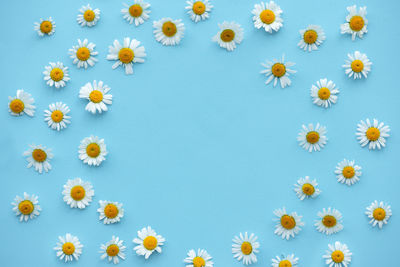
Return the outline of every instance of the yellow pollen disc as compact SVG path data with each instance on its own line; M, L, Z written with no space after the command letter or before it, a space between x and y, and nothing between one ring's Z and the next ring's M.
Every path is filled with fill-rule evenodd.
M130 48L121 48L118 55L120 61L126 64L131 63L133 61L134 57L134 51Z
M342 175L347 179L353 178L355 174L355 170L354 167L350 166L345 166L342 171Z
M336 263L340 263L344 260L344 256L343 252L339 250L336 250L332 252L331 256L332 260Z
M95 18L95 14L93 10L86 10L83 15L84 19L88 22L92 22Z
M199 1L198 1L194 3L192 8L193 12L197 15L201 15L205 12L206 8L205 4L203 2Z
M75 249L75 248L74 244L70 242L67 242L62 245L62 250L64 253L64 254L68 255L72 255L74 253Z
M84 198L86 193L84 188L82 186L78 185L76 186L74 186L71 190L70 195L75 201L79 201L83 199Z
M229 29L226 29L222 31L220 35L221 40L225 42L229 42L233 41L235 36L235 32L233 30Z
M354 31L359 31L363 28L365 23L363 18L360 16L356 16L358 15L351 17L349 24L350 28Z
M147 236L143 241L143 246L148 250L154 250L157 246L158 243L156 238L153 236Z
M164 22L164 24L162 26L162 31L167 37L171 37L175 35L177 33L177 29L176 24L170 21L166 21L168 22Z
M286 71L286 68L284 64L280 63L276 63L272 66L271 71L274 76L279 78L285 75Z
M51 32L53 28L53 26L51 22L49 21L43 21L42 23L41 21L40 27L40 31L43 33L47 34Z
M318 132L314 131L311 131L307 133L306 138L307 142L313 144L317 143L318 142L320 137Z
M382 208L378 207L380 208L376 208L373 212L373 217L375 220L382 221L386 216L386 211Z
M34 209L34 206L32 202L28 200L24 200L19 203L18 208L21 213L25 215L28 215L32 213Z
M111 257L117 256L119 252L119 248L116 244L112 244L108 246L106 250L107 255Z
M331 94L329 89L326 87L321 87L318 92L318 96L321 100L325 100L329 99L330 95Z
M280 220L281 224L282 227L288 230L293 229L296 225L295 219L291 216L287 215L283 215Z
M292 267L292 265L290 261L288 260L283 260L279 263L279 267Z
M378 128L374 127L370 127L366 132L366 136L370 141L374 141L378 140L380 136L380 132Z
M250 243L246 241L244 242L243 242L241 246L241 250L244 255L250 255L252 253L253 249L251 243Z
M46 152L44 150L40 149L34 149L32 153L32 158L37 162L44 162L46 160L47 156Z
M270 24L274 22L275 20L275 15L273 11L269 10L263 10L260 14L260 18L262 22L266 24Z
M313 185L309 183L304 183L306 184L303 184L302 188L302 192L307 195L310 196L314 194L315 190L314 186Z
M143 12L143 8L138 4L134 4L129 7L129 12L131 16L136 18L141 16Z
M193 266L196 267L204 267L205 265L205 260L201 257L198 256L194 258L193 261Z
M98 155L99 157L100 151L100 146L96 143L90 143L86 148L86 152L89 157L96 158Z
M109 203L111 204L107 204L104 209L105 216L108 218L114 218L118 215L119 211L117 207L116 206L116 205Z
M103 95L101 91L98 90L94 90L90 93L89 98L92 102L97 103L101 102L103 99Z
M312 44L315 43L318 37L318 35L316 31L314 30L308 30L304 33L303 38L304 42L308 44Z
M360 60L356 60L358 59L354 60L351 64L351 68L354 72L358 73L362 71L364 69L364 65L362 61Z
M23 101L19 99L15 99L11 101L9 105L10 110L15 113L21 113L24 109L25 107Z
M89 59L90 57L90 50L86 47L81 47L77 50L76 54L77 58L82 61L85 61Z
M335 217L330 215L326 215L322 218L322 222L324 226L329 228L334 227L337 223L337 221Z
M53 81L57 82L63 79L64 75L63 70L62 70L59 68L53 68L50 73L50 76Z
M51 120L52 118L53 122L58 123L62 121L64 116L64 114L59 110L54 110L51 115Z

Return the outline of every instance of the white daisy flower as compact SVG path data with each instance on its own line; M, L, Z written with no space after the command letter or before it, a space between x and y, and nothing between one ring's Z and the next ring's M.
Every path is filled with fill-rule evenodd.
M84 67L86 70L88 66L92 67L98 61L96 57L94 56L98 55L98 52L94 50L96 45L93 43L89 43L87 39L82 40L78 39L78 45L72 47L69 51L70 56L73 60L73 64L76 64L78 68Z
M59 131L67 127L67 124L71 124L70 119L71 117L67 115L70 111L69 107L64 103L60 102L56 102L49 105L49 110L45 110L44 113L45 118L45 122L47 122L48 126L55 130Z
M50 159L54 158L52 152L51 154L51 149L48 149L44 146L31 144L29 149L22 154L28 158L26 158L28 162L27 168L31 168L32 166L36 169L35 170L42 174L43 171L47 172L51 170Z
M191 249L187 254L188 257L185 258L184 261L186 264L187 262L186 267L213 267L213 262L211 261L212 257L208 254L206 250L202 249L198 249L196 254L196 250Z
M30 195L24 192L23 197L17 196L15 197L14 202L10 203L13 205L13 211L15 212L16 216L19 216L20 221L28 221L28 219L33 219L40 215L41 208L38 201L38 196L34 195L35 194Z
M346 267L350 265L351 259L352 254L348 248L347 245L336 241L334 245L330 244L328 244L329 250L327 250L325 255L323 255L323 258L326 259L325 262L330 267Z
M55 62L49 62L50 66L45 66L45 71L43 72L44 76L44 79L49 86L54 86L57 88L61 88L66 86L66 81L67 83L70 79L68 72L68 67L64 67L63 63L59 62L53 63Z
M327 108L336 103L337 101L337 95L339 91L336 87L336 86L330 79L329 81L325 78L326 79L321 79L317 81L317 85L312 85L311 90L311 96L313 99L313 103L319 106Z
M290 255L279 257L278 255L277 257L272 259L272 267L296 267L299 259L293 254L290 254Z
M108 110L107 105L112 105L112 95L107 93L112 89L108 86L104 84L102 80L98 82L95 80L92 85L90 82L81 87L79 94L79 98L87 99L89 102L84 109L94 114L97 112L101 113Z
M263 27L266 32L272 33L273 31L277 32L283 25L283 20L281 17L282 11L280 7L273 1L268 2L262 2L259 4L255 4L254 8L252 11L254 24L255 28L259 29Z
M295 187L294 192L295 190L296 194L300 200L304 200L306 198L314 198L318 196L321 192L320 189L317 188L318 184L316 180L311 180L309 176L305 176L305 178L299 178L299 179L295 185L294 184Z
M197 23L197 22L208 19L209 17L209 13L210 13L213 6L208 0L190 0L185 2L188 4L185 8L187 11L188 9L187 13L193 21Z
M326 38L325 34L321 26L317 25L310 25L305 29L300 30L301 39L298 44L299 47L305 51L309 51L310 52L314 50L318 50L318 46L320 46Z
M59 259L64 261L67 262L75 260L77 261L82 253L82 251L83 245L82 245L77 237L68 233L64 236L59 236L59 241L54 249L55 250L57 251L56 254Z
M103 260L107 257L109 262L111 262L111 260L114 264L118 264L120 258L124 260L125 260L125 255L124 251L126 250L126 246L122 245L124 241L119 239L119 237L112 236L112 239L105 244L101 244L100 251L98 252L102 254L100 258Z
M302 129L297 138L298 142L299 140L299 145L310 152L315 151L320 151L326 144L328 139L326 136L327 131L325 126L321 126L318 122L314 128L314 125L310 123L308 126L302 125Z
M235 22L229 22L225 21L221 24L218 24L219 29L220 29L218 33L212 38L212 41L218 43L220 47L224 48L228 51L233 51L236 47L236 45L241 43L244 37L244 31L240 24L239 24Z
M131 24L134 22L136 27L142 24L147 20L149 19L149 15L151 11L149 10L150 6L150 4L141 0L134 0L132 5L128 5L124 3L125 8L121 9L121 13L123 14L123 18Z
M355 5L347 7L347 9L349 13L346 18L346 23L340 25L342 35L343 34L351 34L352 36L352 40L356 40L355 39L357 35L359 38L362 38L364 34L368 32L367 28L368 22L366 18L367 11L365 6L363 7L359 7L359 9L357 12L357 7L358 6Z
M352 75L354 79L360 79L364 76L366 78L371 69L372 62L368 59L367 55L359 52L360 51L355 51L354 54L348 54L348 59L350 60L345 60L345 64L341 66L346 69L345 70L345 74L349 76L347 77L352 77Z
M124 215L124 210L122 207L122 203L107 201L100 200L99 203L100 207L96 211L99 212L99 220L103 220L104 225L105 224L110 224L119 222Z
M96 8L97 9L92 9L90 5L91 4L87 4L89 5L83 6L79 9L80 14L78 14L77 19L78 24L83 27L85 26L90 27L95 26L98 21L100 18L100 10Z
M16 116L20 116L24 113L31 117L34 116L35 111L34 100L32 96L28 93L23 90L17 90L16 95L17 96L13 97L9 96L9 111L11 115Z
M181 19L175 20L170 19L172 18L163 18L161 19L153 22L153 26L154 30L153 31L156 41L161 43L166 46L171 46L178 45L183 37L184 37L184 32L185 28L183 23Z
M327 209L323 208L322 212L318 212L317 216L321 218L314 223L318 231L327 235L332 235L330 234L336 233L342 230L343 229L342 220L342 214L337 210L333 208L332 210L330 207Z
M369 149L373 149L377 148L380 149L386 146L386 140L389 136L390 129L388 125L384 125L384 122L379 123L377 119L373 119L373 123L372 124L368 118L365 123L362 119L357 126L357 130L356 135L358 140L362 147L363 147L369 144Z
M235 236L233 240L232 249L232 253L234 254L234 258L237 258L238 261L242 261L244 265L248 265L257 262L257 258L256 253L260 253L258 249L260 246L259 242L255 241L259 238L252 233L249 237L246 231L245 234L240 233L239 236Z
M34 29L38 34L39 36L50 35L54 34L56 26L55 22L53 21L51 17L47 18L49 19L44 20L41 18L39 23L37 22L34 23Z
M392 214L391 206L387 204L382 202L382 201L378 203L377 199L373 202L372 202L370 206L366 208L366 210L365 214L371 219L369 223L374 227L378 225L380 229L382 228L384 224L388 224L387 223L390 218Z
M108 153L107 149L106 148L106 144L104 143L104 139L100 139L99 137L91 135L90 137L87 137L82 140L79 147L79 157L82 161L90 166L98 166L106 159L105 157Z
M289 68L295 65L295 63L291 62L284 62L284 55L283 55L281 60L277 60L275 59L272 61L267 61L266 64L264 63L261 64L265 69L261 71L261 74L265 74L266 77L268 77L266 84L268 84L273 81L274 81L273 86L275 87L278 81L280 82L281 89L291 85L291 81L289 78L290 74L293 74L298 72Z
M76 208L83 209L90 205L90 203L94 194L93 186L90 182L84 181L80 178L76 178L72 180L68 180L66 184L64 185L64 189L62 193L64 202L72 208Z
M159 253L163 252L161 246L165 245L164 244L165 240L162 236L157 234L150 226L148 226L143 228L139 231L137 231L137 235L138 237L133 238L133 243L138 244L134 247L134 251L135 251L137 255L144 256L147 260L153 252L156 251Z
M302 216L298 215L297 216L297 212L287 213L285 208L281 208L283 209L278 209L274 211L274 213L278 218L276 219L277 223L275 227L276 228L274 232L275 234L279 235L284 239L288 240L292 237L293 238L302 230L301 227L304 226L304 222L301 221Z
M347 184L349 186L354 184L360 180L361 179L359 179L362 173L361 171L361 167L357 165L355 165L355 160L351 161L346 159L345 159L337 164L335 172L338 182L339 182L343 184Z

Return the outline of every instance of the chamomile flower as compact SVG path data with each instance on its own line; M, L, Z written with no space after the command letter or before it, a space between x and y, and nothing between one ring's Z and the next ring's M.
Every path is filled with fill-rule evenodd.
M105 224L110 224L119 222L124 215L124 210L122 207L122 203L107 201L100 200L99 203L100 207L96 211L99 212L99 220L103 220L104 225Z
M209 14L211 11L213 7L208 0L190 0L185 2L188 4L185 8L191 19L196 23L202 20L205 20L209 18Z
M79 148L79 157L82 161L90 166L98 166L106 159L105 157L108 153L104 139L100 139L100 138L96 136L92 136L84 138L81 142Z
M338 182L339 182L343 184L347 184L348 186L352 185L360 180L359 176L360 177L362 173L361 171L361 167L357 165L355 165L355 161L353 161L345 159L337 164L335 172Z
M34 100L32 96L28 93L23 90L17 90L16 95L15 97L9 97L10 102L9 103L9 111L11 115L16 116L20 116L24 114L24 113L31 117L34 115L35 111Z
M346 267L350 265L351 259L352 254L348 248L347 245L336 241L335 244L328 244L328 246L329 250L327 250L325 255L323 255L324 260L325 258L325 263L331 267Z
M187 254L187 256L184 260L185 264L186 262L186 267L213 267L213 262L211 261L212 257L208 254L206 250L202 249L198 249L196 254L195 250L191 249Z
M310 176L305 176L305 178L299 178L299 179L295 185L294 184L295 187L294 192L295 190L296 194L300 200L304 200L306 198L314 198L318 196L321 192L320 189L317 188L318 184L316 180L312 180L308 177Z
M272 267L296 267L298 262L298 259L294 254L290 254L290 255L279 257L278 255L277 257L272 259Z
M368 73L371 71L371 67L372 63L368 58L366 54L360 53L359 51L355 51L354 54L348 54L348 60L345 60L345 64L341 66L346 69L345 70L345 74L349 76L347 77L352 77L355 79L361 79L364 75L364 78L367 78Z
M60 131L61 130L67 127L67 124L71 124L70 120L71 116L67 115L70 111L69 107L64 103L60 102L56 102L49 105L49 109L44 111L45 121L48 125L50 127L54 130Z
M277 32L283 25L283 20L281 17L282 11L280 7L273 1L268 2L262 2L259 4L255 4L254 9L252 10L254 25L256 29L264 28L266 32L272 33L273 31Z
M34 195L30 195L24 192L23 197L17 196L15 197L14 202L10 203L13 205L13 211L15 212L16 216L19 216L20 221L28 221L28 219L33 219L40 215L41 208L38 201L38 196Z
M367 11L365 6L363 7L359 7L358 11L357 12L357 7L358 6L355 5L347 7L347 9L349 13L346 18L346 23L345 23L340 26L342 35L343 34L351 34L352 36L352 40L356 40L355 39L357 35L359 38L362 38L364 34L368 32L367 28L368 22L366 18Z
M100 251L98 252L102 254L100 258L103 259L101 260L108 258L109 263L111 260L114 264L118 264L120 259L126 260L125 259L125 255L124 251L126 250L126 246L122 245L124 241L119 239L119 237L112 236L112 239L105 244L101 244Z
M259 251L258 249L260 246L259 242L256 241L258 237L253 234L253 233L249 236L247 232L245 232L245 234L240 233L239 236L235 236L232 241L233 241L232 248L232 253L235 255L232 257L237 258L238 261L242 261L244 265L248 265L257 262L257 258L256 253L260 252Z
M366 208L366 210L365 214L371 219L369 223L374 227L378 225L380 229L382 228L384 224L388 224L387 223L390 218L392 214L391 206L386 203L376 201L372 202L370 206Z
M284 88L291 85L291 81L289 78L290 74L292 74L296 73L296 71L289 68L295 65L295 63L291 62L285 62L284 59L284 54L281 59L282 60L278 60L274 59L273 61L268 61L265 63L260 64L266 68L260 72L262 73L260 74L265 74L265 75L268 79L267 78L266 84L268 84L273 81L274 81L273 86L275 87L279 80L281 88Z
M62 193L64 202L72 208L76 208L83 209L90 205L90 203L94 194L93 186L90 182L84 181L80 178L76 178L72 180L68 180L66 184L64 185L64 189Z
M240 24L239 24L235 22L229 22L225 21L221 24L218 24L219 29L220 29L218 33L211 40L218 43L220 47L224 48L228 51L233 51L236 47L236 45L241 43L244 37L244 31Z
M324 32L321 26L317 25L310 25L305 29L300 30L301 39L298 44L299 47L305 51L309 51L310 52L314 50L318 50L318 46L322 44L326 37Z
M53 21L51 17L47 18L49 19L44 20L41 18L39 23L37 22L34 23L34 29L38 34L40 36L50 35L54 34L56 26L55 22Z
M80 14L78 14L77 19L78 24L83 27L85 26L90 27L95 26L98 21L100 18L100 10L96 8L96 9L91 8L90 4L83 6L79 9Z
M292 237L293 239L297 233L298 234L301 230L301 227L304 226L304 222L301 221L302 216L298 215L296 212L288 213L287 213L285 208L281 208L283 209L278 209L274 211L274 214L279 218L276 218L277 224L276 224L274 233L281 236L283 240L284 239L288 240Z
M45 146L32 144L29 149L22 154L28 158L26 158L28 162L27 168L31 168L32 166L36 169L35 170L42 174L43 171L47 172L51 170L50 159L54 158L52 152L51 154L51 149L46 148Z
M342 230L343 229L342 220L342 215L338 210L329 207L328 209L323 208L322 212L318 212L317 216L321 218L314 223L318 231L327 235L332 235L330 234L336 233Z
M150 4L145 2L141 0L134 0L132 5L128 5L124 3L124 8L120 10L123 15L123 18L131 24L134 22L136 27L142 24L147 20L149 19L149 15L151 11L149 10L150 6Z
M144 256L147 260L153 252L156 251L159 253L163 252L162 251L161 246L164 245L165 240L162 236L157 234L150 226L148 226L143 228L139 231L137 231L137 235L138 236L133 239L133 243L138 244L134 247L134 251L135 251L137 255Z
M390 129L388 125L384 125L383 121L380 123L374 118L372 124L368 118L365 123L362 119L357 126L357 130L356 135L358 140L362 147L369 145L369 149L380 149L386 146L386 140L389 136Z
M337 95L339 91L336 87L336 86L333 82L329 80L329 81L325 78L326 79L321 79L317 81L317 85L312 85L311 90L311 96L313 99L313 103L319 106L327 108L336 103L338 98Z
M54 249L55 251L56 249L56 255L60 260L64 260L66 262L72 261L76 260L77 261L82 253L82 251L83 245L82 245L77 237L68 233L64 236L59 236L59 241Z
M96 80L92 84L88 83L81 87L79 94L79 97L85 99L89 100L89 102L84 109L94 114L97 112L101 113L108 110L107 105L112 105L112 95L107 93L112 89L108 85L104 85L103 81L98 81L98 84Z
M320 151L326 144L328 139L327 139L326 135L327 131L325 126L321 126L318 122L314 128L314 125L310 123L307 128L307 126L306 125L302 125L302 129L300 133L298 135L297 140L299 141L299 145L310 152L315 151Z
M68 72L68 67L63 66L63 63L59 62L53 63L55 62L50 62L49 65L51 66L45 66L45 71L43 72L44 76L44 79L49 86L54 86L57 88L61 88L66 86L66 81L67 83L70 79Z
M129 37L125 37L122 46L117 39L113 41L113 46L109 46L109 53L107 56L107 60L112 60L117 61L113 64L112 69L116 69L118 66L122 65L125 69L125 74L133 74L133 63L143 63L146 56L145 49L143 46L140 46L140 42L138 40L134 39L131 40Z
M89 43L87 39L82 40L78 39L78 45L73 46L69 51L70 56L73 60L73 64L76 64L78 68L84 67L86 70L88 66L92 67L98 60L94 57L99 54L98 53L98 52L94 50L96 45L93 43Z
M153 29L154 27L153 33L157 42L159 42L166 46L171 46L178 45L183 37L184 37L184 32L185 28L183 23L181 19L175 20L174 20L170 18L163 18L161 19L153 22Z

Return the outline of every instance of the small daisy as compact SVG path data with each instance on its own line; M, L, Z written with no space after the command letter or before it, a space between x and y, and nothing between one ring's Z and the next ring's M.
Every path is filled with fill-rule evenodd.
M313 50L318 50L318 46L322 44L326 37L324 32L321 26L317 25L310 25L305 29L300 30L301 39L298 44L299 47L305 51L309 51L310 52Z
M28 93L23 90L17 90L16 96L14 97L9 97L10 102L9 103L9 111L11 115L16 116L20 116L24 113L31 117L34 115L35 111L34 100L32 96Z
M351 34L352 36L352 40L356 40L355 39L357 35L359 38L362 38L364 34L368 32L367 28L368 22L366 18L367 11L365 5L364 7L360 7L358 11L357 12L357 7L358 6L355 5L347 7L349 14L346 18L346 23L345 23L340 26L342 35L343 34Z
M189 5L184 8L188 10L187 14L189 14L190 18L196 23L202 20L205 20L209 18L209 13L213 7L208 0L190 0L185 2Z
M112 89L108 86L104 84L102 80L98 82L95 80L92 85L91 83L87 83L86 85L82 86L79 93L79 97L85 99L89 100L89 102L84 109L94 114L97 112L101 113L108 110L107 105L112 105L112 95L107 93Z
M104 225L105 224L110 224L119 222L121 218L122 218L124 214L124 210L122 207L122 203L106 201L100 200L99 203L100 207L96 210L99 212L99 220L103 220Z
M89 5L83 6L79 9L80 14L78 14L77 19L78 24L83 27L85 26L90 27L94 26L100 18L100 10L96 8L97 9L92 9L90 5L91 4L87 4Z
M327 108L336 103L338 98L336 94L338 94L339 90L337 89L335 84L331 81L329 81L325 78L326 79L321 79L317 81L317 85L312 85L311 90L311 96L313 99L313 103L319 106Z
M349 76L347 77L352 77L352 75L354 79L360 79L364 76L366 78L371 69L372 62L368 59L367 55L359 52L360 51L355 51L354 54L348 54L348 59L350 60L345 60L345 64L341 66L346 69L345 70L345 74Z
M357 123L357 130L356 135L358 140L362 147L363 147L369 144L369 149L373 149L377 148L380 149L386 146L386 140L385 138L389 137L389 133L390 129L388 125L384 125L384 122L379 123L377 119L373 119L373 123L372 124L368 118L365 123L362 119L358 125Z
M293 254L289 255L285 256L287 257L282 256L282 258L278 256L277 257L272 259L272 267L296 267L298 262L298 258Z
M213 264L215 264L211 261L212 257L208 254L206 250L202 249L198 249L197 252L197 254L195 250L191 249L187 254L189 256L185 258L184 261L186 264L187 262L186 267L213 267Z
M297 235L301 230L301 226L304 226L304 224L301 220L302 216L299 215L298 216L296 212L289 213L291 214L286 213L286 208L281 208L283 209L278 209L274 211L274 213L278 218L275 220L279 222L276 224L274 233L281 236L283 240L284 239L288 240L292 237L294 238L296 233Z
M249 237L246 231L245 234L240 233L239 236L235 236L233 240L232 249L232 253L234 254L234 258L237 258L238 261L242 261L244 265L248 265L257 262L257 258L256 253L260 253L258 249L260 246L259 242L256 241L258 237L253 234L252 232Z
M15 196L14 202L10 203L13 205L13 211L15 212L16 216L19 216L20 221L28 221L28 219L33 219L40 215L41 208L38 201L38 196L34 195L30 195L24 192L24 194L23 198L19 196Z
M349 186L354 184L360 180L359 177L360 177L362 173L361 171L361 167L357 165L355 165L355 161L352 161L345 159L343 161L339 162L337 166L336 167L335 174L337 174L337 181L343 184L347 184Z
M308 177L310 176L305 176L305 178L300 178L295 185L295 189L293 190L297 193L296 194L300 200L304 200L306 198L313 198L317 197L321 192L320 189L317 188L318 184L316 180L312 180Z
M34 30L37 31L37 32L39 36L50 35L54 34L56 26L55 22L53 21L51 17L50 17L46 20L40 19L40 23L36 22L34 24Z
M54 86L57 88L61 88L66 86L66 81L67 83L70 79L68 72L68 67L64 67L63 63L59 62L54 63L50 61L50 66L45 66L45 71L43 72L44 76L44 79L49 86Z
M103 260L103 259L108 258L109 262L113 261L114 264L118 264L120 258L124 260L125 260L125 254L124 252L126 248L123 244L124 241L119 239L119 237L112 236L112 239L105 244L101 244L100 251L98 252L102 254L100 258Z
M65 262L73 261L73 259L78 260L82 252L83 245L82 245L77 237L68 233L64 236L59 236L59 242L57 242L57 246L53 248L58 252L56 254L59 259L62 260L64 259Z
M236 44L240 44L242 42L244 35L244 31L240 24L239 24L235 22L229 22L225 21L221 24L217 24L220 29L220 30L211 40L218 43L220 47L224 48L228 51L232 51L236 48Z
M296 71L289 68L295 65L295 63L291 62L284 62L284 57L283 55L281 60L266 61L268 62L260 64L266 68L260 72L265 75L268 78L265 84L269 84L270 82L274 81L273 87L274 85L274 88L279 80L280 83L281 89L291 85L291 81L289 78L290 74L292 74L296 73Z
M283 25L283 20L281 17L282 11L280 7L273 1L268 2L262 2L259 4L255 4L254 8L252 11L254 24L255 28L259 29L263 27L266 32L272 33L273 31L277 32Z
M144 63L144 57L146 57L145 48L141 46L139 41L135 39L130 40L130 37L125 37L122 46L117 39L113 41L113 46L109 46L109 53L107 56L107 60L113 60L117 61L113 64L112 69L116 69L118 66L122 65L125 69L125 74L133 74L133 63Z
M106 146L104 142L104 139L100 139L100 138L96 136L92 136L84 138L81 142L79 148L79 157L82 161L90 166L94 165L95 166L99 166L105 159L105 157L108 153Z
M63 198L64 202L72 208L76 208L83 209L90 204L94 195L93 185L89 182L84 181L80 178L76 178L72 180L68 180L66 184L64 185L64 189L62 193L64 197Z
M150 4L145 2L141 0L134 0L132 5L128 5L124 3L125 8L121 9L121 13L123 14L123 18L131 24L134 22L136 26L138 26L142 24L147 20L149 19L149 15L151 11L149 10L150 6Z
M184 32L185 28L183 23L181 19L175 20L170 19L172 18L162 18L161 20L153 22L153 26L154 30L153 31L156 41L161 43L166 46L171 46L178 45L183 37L184 37Z
M364 213L371 219L369 223L370 223L374 228L377 224L381 229L385 223L386 225L388 221L392 214L392 211L390 205L386 204L385 205L382 201L378 203L377 199L376 201L372 202L370 206L365 209L368 210Z
M330 244L328 244L329 250L327 250L325 255L323 255L323 258L326 259L325 262L330 267L346 267L350 265L351 259L352 254L348 248L347 245L336 241L334 245Z
M301 147L302 147L310 152L315 151L320 151L326 144L328 139L327 139L326 135L327 131L325 126L321 126L318 122L315 127L314 129L314 125L310 123L308 126L302 125L302 130L299 134L297 138Z
M45 118L45 122L47 122L48 126L55 130L59 131L67 127L68 126L66 125L71 123L69 119L71 118L71 117L67 115L70 111L69 107L65 104L61 102L57 102L49 105L49 110L45 110L44 113Z
M28 163L27 168L34 167L37 172L41 173L44 171L47 172L51 170L50 159L54 158L52 152L51 154L51 149L47 149L45 146L32 144L31 146L30 144L30 149L24 152L23 155L28 157L27 158Z
M343 229L342 220L342 215L338 210L334 209L331 209L330 207L327 209L323 208L322 212L318 212L317 216L321 218L315 222L317 223L313 224L315 225L318 231L327 235L332 235L330 234L336 233L342 230Z
M78 68L84 67L86 70L88 66L92 67L98 60L94 57L99 54L98 53L97 51L94 51L96 45L93 43L89 43L87 39L84 39L83 42L79 39L78 40L78 45L72 47L69 51L70 56L73 60L73 64L76 64Z
M161 246L164 245L165 239L161 235L157 235L157 233L149 226L147 226L138 231L137 232L138 237L133 238L133 243L138 244L134 247L134 251L138 254L136 255L144 256L146 260L147 259L148 259L153 252L156 251L159 253L163 252L162 251Z

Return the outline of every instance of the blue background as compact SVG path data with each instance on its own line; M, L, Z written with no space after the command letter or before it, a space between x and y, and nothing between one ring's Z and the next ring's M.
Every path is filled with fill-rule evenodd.
M189 249L205 248L212 255L216 266L242 266L231 255L231 239L242 230L258 234L261 245L257 266L269 266L272 258L283 253L293 253L300 258L300 266L324 266L322 257L329 243L336 241L346 242L353 253L352 266L385 266L397 263L399 227L399 178L396 166L400 147L398 109L400 103L398 81L400 32L396 12L400 6L398 1L355 1L337 0L277 1L283 10L284 25L279 32L272 35L253 27L251 11L257 1L215 0L210 20L195 24L185 12L185 1L151 0L151 19L138 27L128 24L121 16L122 1L90 0L92 7L101 9L101 19L94 28L81 28L76 21L78 9L89 1L42 1L3 1L0 10L1 39L0 46L2 53L0 78L2 82L0 119L2 127L0 156L2 185L0 204L2 208L0 234L2 243L0 253L3 266L62 266L53 249L59 236L69 232L79 237L84 246L82 257L72 266L107 266L108 262L100 260L99 247L114 235L120 236L127 244L127 258L119 266L184 266L183 261ZM105 58L114 39L121 40L125 37L137 38L145 46L148 56L145 63L134 65L134 75L127 76L122 68L111 70L112 63ZM385 149L376 152L361 148L355 137L356 126L360 119L376 118L390 125L392 132ZM84 110L86 102L78 98L79 88L94 79L103 81L111 87L114 103L104 115L93 115ZM259 73L265 60L281 57L283 53L296 64L291 86L285 89L264 84L266 78ZM96 193L92 204L84 210L72 209L63 202L61 193L67 180L77 177L92 182ZM155 41L152 32L152 21L163 17L182 18L186 28L184 38L179 46L165 47ZM160 255L154 254L147 262L134 254L132 241L138 230L149 224L167 240ZM287 241L274 234L273 209L284 207L302 215L306 225L295 239ZM311 154L299 147L296 138L302 124L311 122L327 126L329 142L322 152ZM363 40L351 41L351 35L340 35L340 26L347 14L346 7L353 4L367 5L368 31ZM92 134L104 138L110 153L99 168L86 166L78 158L78 145L83 138ZM210 40L218 30L217 23L235 20L243 26L246 39L231 54ZM20 223L13 213L11 203L16 195L22 195L24 191L38 195L43 210L39 217L27 223ZM77 69L68 55L68 49L77 43L78 38L87 38L97 45L99 62L91 69ZM312 104L309 92L312 84L325 77L334 81L340 90L338 103L327 110ZM26 167L27 161L22 155L31 143L42 144L53 149L52 171L41 175ZM355 81L346 77L341 66L349 53L356 50L366 53L374 64L369 78ZM43 110L54 101L64 101L71 109L72 123L62 132L51 131L43 120ZM313 225L319 210L330 206L339 209L344 217L344 230L331 236L318 233ZM14 96L17 89L23 89L31 93L36 101L37 111L34 117L13 117L8 112L8 96ZM298 31L310 24L320 24L328 37L317 52L304 52L296 46L300 36ZM46 86L42 72L49 61L60 61L69 67L71 80L65 88L59 90ZM375 199L390 202L394 214L383 230L371 227L364 213L367 206ZM361 181L351 187L338 183L334 174L335 165L344 158L353 159L364 169ZM103 225L96 212L99 200L119 201L124 204L125 216L119 224ZM306 175L317 179L323 192L316 200L299 201L293 190L293 183ZM57 24L54 36L39 38L33 28L33 23L51 15Z

